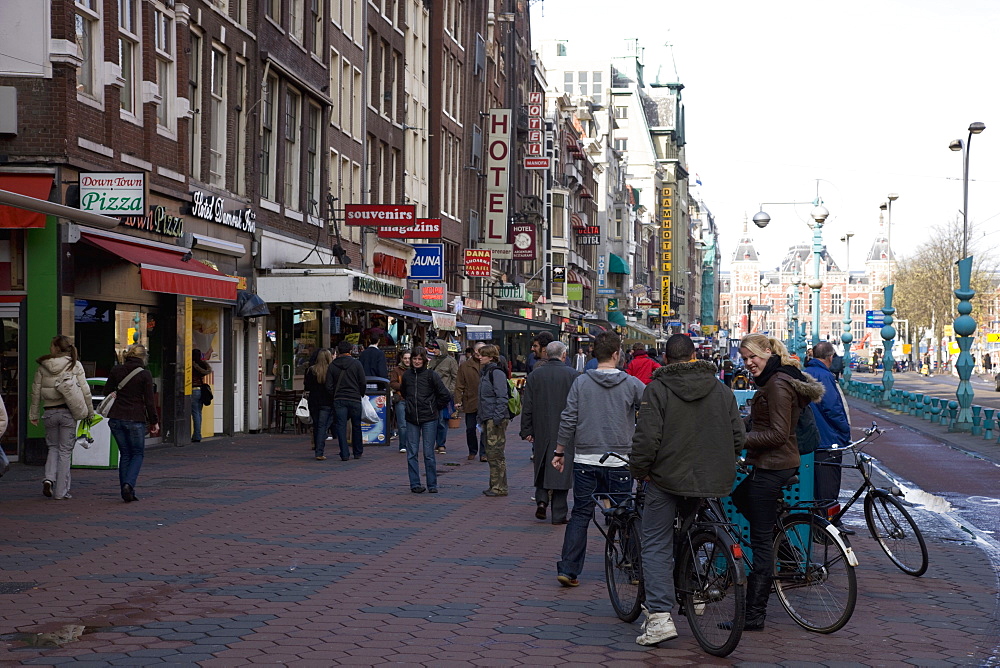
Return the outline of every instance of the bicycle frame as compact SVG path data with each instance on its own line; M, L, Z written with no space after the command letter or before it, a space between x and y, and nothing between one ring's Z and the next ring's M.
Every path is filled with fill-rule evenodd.
M863 480L860 486L846 503L840 505L840 510L836 513L827 517L828 521L834 524L838 524L849 509L865 494L869 494L874 490L879 489L894 496L903 496L897 488L879 488L872 481L872 472L873 462L872 457L864 453L860 452L859 448L871 442L885 431L878 429L877 424L873 422L872 428L865 431L865 436L845 446L837 448L830 448L830 452L850 453L854 458L854 463L847 463L819 462L818 465L827 466L837 466L841 468L858 470L862 474ZM830 504L831 508L838 504Z

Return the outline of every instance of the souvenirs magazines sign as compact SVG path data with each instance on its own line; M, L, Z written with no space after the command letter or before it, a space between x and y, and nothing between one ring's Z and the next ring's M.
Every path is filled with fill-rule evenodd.
M465 249L465 272L468 277L482 277L489 278L492 274L492 252L488 249Z
M376 234L379 238L402 239L420 239L441 238L442 234L441 219L418 218L415 225L411 227L399 226L387 226L379 227Z
M346 204L345 209L345 225L380 227L386 226L401 227L412 227L416 224L415 205L386 205L364 204Z

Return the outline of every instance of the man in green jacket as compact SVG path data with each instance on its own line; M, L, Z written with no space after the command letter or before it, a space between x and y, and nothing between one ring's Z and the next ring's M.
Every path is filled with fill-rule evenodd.
M735 462L745 443L745 431L733 392L718 380L716 367L711 362L697 359L695 346L688 335L676 334L667 341L667 365L656 370L643 395L630 457L630 469L634 478L647 483L642 525L641 549L646 593L646 617L642 633L635 641L642 645L653 645L678 636L670 614L675 604L674 579L674 521L679 497L722 497L730 495L735 479Z

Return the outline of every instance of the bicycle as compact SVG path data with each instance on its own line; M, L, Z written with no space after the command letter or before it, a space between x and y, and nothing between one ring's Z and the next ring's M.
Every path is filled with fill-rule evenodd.
M807 630L822 633L832 633L843 627L853 614L857 598L856 568L858 560L845 536L825 518L827 503L811 501L788 502L782 497L779 501L779 511L774 540L772 582L779 601L794 621ZM733 538L745 547L750 547L749 542L738 532L733 532ZM784 488L789 489L800 481L798 476L793 476ZM752 553L746 557L749 568L753 566ZM747 473L745 462L739 464L741 472Z
M726 656L734 650L741 638L745 617L745 574L741 563L742 550L725 527L728 523L719 499L685 499L680 505L675 522L675 595L695 637L704 651L717 656ZM609 526L605 532L595 513L594 522L605 538L605 572L610 600L618 617L627 622L634 622L641 612L645 594L641 558L640 528L646 483L640 483L636 490L606 506L600 503L610 495L600 495L597 506ZM606 453L601 461L613 456L625 462L627 458L616 453Z
M873 459L860 451L867 445L883 434L884 430L879 429L877 423L873 422L871 427L865 430L862 438L838 448L831 448L829 452L848 452L854 455L854 463L817 462L819 465L836 466L860 470L863 479L861 484L847 503L840 506L840 510L830 516L831 521L837 524L852 505L864 494L864 513L867 526L872 536L893 563L906 574L916 577L923 575L928 567L928 553L924 537L912 517L897 497L903 496L902 492L896 485L885 489L876 487L872 481Z

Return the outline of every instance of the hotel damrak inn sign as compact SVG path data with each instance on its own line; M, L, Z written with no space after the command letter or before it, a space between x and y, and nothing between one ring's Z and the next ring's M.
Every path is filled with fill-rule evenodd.
M191 211L193 216L219 224L231 227L244 232L251 233L255 232L256 214L252 209L246 207L226 210L226 198L194 190L192 194Z
M385 226L400 227L413 227L416 222L415 205L385 205L363 204L346 204L345 209L345 224L355 226L381 227Z
M132 216L142 216L145 209L145 173L80 173L80 210L105 215Z

